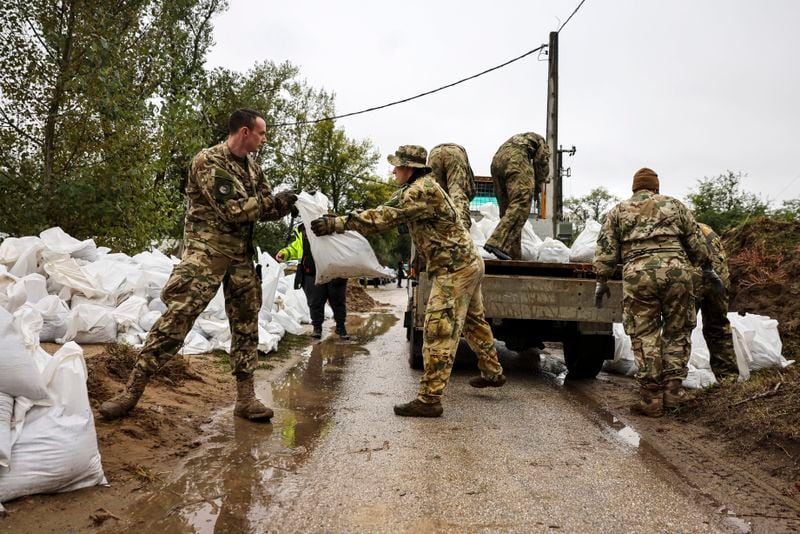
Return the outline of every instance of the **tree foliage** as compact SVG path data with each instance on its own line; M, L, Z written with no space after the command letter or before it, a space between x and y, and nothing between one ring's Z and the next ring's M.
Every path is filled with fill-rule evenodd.
M592 219L601 223L606 214L620 199L612 194L604 187L594 188L588 195L580 197L573 197L567 198L564 202L564 207L567 219L575 224L576 232L580 232L584 228L587 221Z
M738 225L751 217L762 216L768 214L769 205L756 194L743 191L741 187L742 173L727 172L715 177L698 180L698 187L688 195L687 200L697 220L709 225L719 233Z

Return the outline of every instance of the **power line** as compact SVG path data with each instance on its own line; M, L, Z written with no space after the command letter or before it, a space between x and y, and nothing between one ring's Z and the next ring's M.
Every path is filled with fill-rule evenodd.
M294 155L275 150L274 152L284 157L292 159L310 166L315 166L333 173L338 173L355 179L378 184L388 185L389 182L382 181L377 179L365 176L361 176L327 166L322 164L309 161Z
M362 114L386 108L411 101L438 92L484 75L499 69L524 58L547 47L545 43L538 47L503 63L452 83L406 98L382 105L340 115L325 117L318 119L285 123L275 123L267 125L270 127L283 127L307 124L315 124Z
M587 0L582 0L572 13L567 19L559 28L556 33L560 33L560 32L573 17L578 11L585 2Z

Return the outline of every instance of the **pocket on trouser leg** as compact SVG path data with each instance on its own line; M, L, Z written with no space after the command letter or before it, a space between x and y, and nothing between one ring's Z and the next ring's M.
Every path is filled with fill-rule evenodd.
M424 343L429 343L452 338L455 326L455 319L453 307L430 310L426 311L426 316L424 328Z

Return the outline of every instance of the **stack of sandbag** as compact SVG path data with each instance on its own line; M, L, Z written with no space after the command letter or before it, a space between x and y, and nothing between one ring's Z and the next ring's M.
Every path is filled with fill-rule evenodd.
M569 262L592 263L594 256L598 237L601 229L601 224L593 220L588 220L584 228L575 240L570 248Z
M0 307L0 503L30 494L63 492L106 483L97 446L96 434L86 386L87 373L81 348L73 343L66 344L51 357L38 345L38 332L43 322L33 309L19 310L14 316Z
M778 330L778 322L768 317L751 314L741 315L730 311L728 318L731 324L733 346L736 357L740 381L749 379L752 370L777 367L782 368L792 364L795 360L786 360L782 355L782 344ZM717 382L710 366L710 354L702 332L702 314L698 312L697 325L691 335L692 349L688 365L688 375L683 386L695 389L707 387ZM606 360L602 370L619 374L634 375L637 370L632 351L630 338L624 331L621 324L614 324L613 329L615 340L615 356L613 360Z
M470 229L470 234L479 252L484 258L491 259L497 259L495 255L483 249L483 246L494 231L500 219L498 206L491 203L485 203L478 209L481 214L480 222L473 219ZM530 221L526 221L521 236L521 246L522 260L529 261L537 261L542 240L536 234Z

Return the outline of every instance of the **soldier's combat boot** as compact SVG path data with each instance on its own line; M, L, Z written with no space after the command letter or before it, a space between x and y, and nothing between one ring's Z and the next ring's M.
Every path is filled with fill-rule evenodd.
M631 413L652 417L659 417L663 415L663 397L662 390L659 386L653 385L640 387L640 400L631 406Z
M507 380L505 376L501 374L493 380L487 379L482 376L473 377L469 382L470 386L477 388L496 387L500 387L504 385Z
M252 374L242 374L237 377L237 399L234 411L234 415L254 422L269 422L274 414L273 410L267 407L256 398L254 388L254 379Z
M347 332L344 324L338 324L335 331L338 336L342 339L344 340L348 340L351 338L350 337Z
M438 417L442 415L443 409L440 402L429 404L431 403L425 403L417 399L415 399L410 402L405 404L399 404L394 406L394 413L399 416L416 417Z
M684 388L682 386L682 380L678 379L675 379L667 381L663 395L663 404L665 408L673 409L678 408L685 404L688 401L692 399L692 395Z
M103 418L109 420L120 418L128 414L137 404L149 380L149 376L142 370L135 366L130 375L124 391L111 399L102 404L99 410Z
M320 325L314 325L313 327L312 338L317 339L321 339L322 335L322 326Z
M487 251L495 255L498 259L503 260L512 260L511 256L504 252L498 248L492 245L484 244L483 248Z

